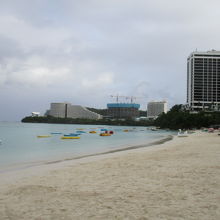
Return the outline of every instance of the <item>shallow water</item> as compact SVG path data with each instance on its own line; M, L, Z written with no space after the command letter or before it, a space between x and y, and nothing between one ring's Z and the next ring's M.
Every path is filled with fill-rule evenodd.
M114 126L86 125L75 125L53 124L22 123L18 122L14 123L8 122L0 122L0 139L2 142L0 145L0 168L3 168L13 166L18 166L27 164L32 165L45 162L59 160L92 154L109 151L130 146L145 144L161 139L173 133L169 131L165 131L161 130L157 131L152 131L145 127ZM62 134L76 133L75 132L82 129L85 133L80 135L80 139L72 140L62 140L61 138ZM102 128L115 131L113 135L108 137L101 137L99 134ZM51 135L51 137L45 138L37 138L38 135ZM90 134L91 129L98 132L95 134ZM125 128L129 130L129 132L124 132ZM61 134L50 134L52 133L63 133Z

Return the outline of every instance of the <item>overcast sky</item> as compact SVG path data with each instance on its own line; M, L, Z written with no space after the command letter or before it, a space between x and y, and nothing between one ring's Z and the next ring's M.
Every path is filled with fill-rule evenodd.
M19 120L33 111L38 111L43 114L52 102L62 102L67 101L71 103L90 107L105 108L107 103L116 101L110 95L134 96L141 97L135 101L141 104L141 108L146 110L147 101L167 99L169 106L186 102L186 58L193 50L204 51L213 49L220 50L220 0L156 0L152 1L144 0L9 0L0 0L0 121L13 120ZM120 102L127 101L121 97Z

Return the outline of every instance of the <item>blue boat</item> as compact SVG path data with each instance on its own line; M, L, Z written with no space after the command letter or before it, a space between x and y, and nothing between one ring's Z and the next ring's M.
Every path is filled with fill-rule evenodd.
M76 131L76 133L80 134L85 133L87 132L83 131Z
M71 133L69 134L65 134L62 136L66 137L79 136L81 134Z

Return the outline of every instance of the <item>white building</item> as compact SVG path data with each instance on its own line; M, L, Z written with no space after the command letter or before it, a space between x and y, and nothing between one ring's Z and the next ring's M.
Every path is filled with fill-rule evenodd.
M47 113L47 115L63 118L77 118L96 119L101 119L102 117L102 115L96 113L91 111L84 107L79 105L73 105L69 103L51 103L50 108L50 109Z
M168 108L167 103L166 101L151 101L153 102L149 102L147 106L147 116L148 118L152 118L154 119L158 117L161 113L167 113Z
M39 117L40 116L40 112L32 112L31 115L33 117Z
M215 109L220 109L220 51L211 50L213 51L201 52L195 52L191 53L187 60L187 103L191 110Z

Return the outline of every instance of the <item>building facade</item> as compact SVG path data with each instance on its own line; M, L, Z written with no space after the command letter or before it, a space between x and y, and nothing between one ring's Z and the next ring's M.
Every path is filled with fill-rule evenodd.
M96 113L91 111L84 107L79 105L73 105L69 103L51 103L49 112L48 110L47 112L47 116L48 115L61 118L75 118L94 119L101 119L102 117L102 115Z
M191 53L187 60L187 104L190 109L196 111L209 109L210 110L220 110L220 51L211 50L213 51L201 52L195 52Z
M135 118L139 116L139 110L140 106L139 104L131 103L111 103L107 104L107 115L112 118L123 119L131 119Z
M149 102L147 106L147 118L150 118L154 119L158 117L161 113L167 113L168 108L167 103L166 101L151 101L153 102Z

